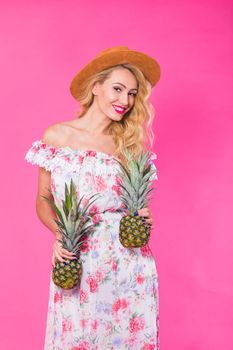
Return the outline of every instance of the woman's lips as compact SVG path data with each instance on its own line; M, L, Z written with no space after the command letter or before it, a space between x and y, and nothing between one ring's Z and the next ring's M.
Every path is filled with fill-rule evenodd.
M113 105L114 110L118 113L121 114L123 114L125 111L127 109L119 106Z

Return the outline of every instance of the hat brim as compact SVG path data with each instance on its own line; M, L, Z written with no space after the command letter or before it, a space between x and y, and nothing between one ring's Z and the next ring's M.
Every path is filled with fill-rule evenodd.
M81 69L78 73L72 80L70 86L70 91L72 95L75 99L79 99L80 94L82 90L82 82L89 77L94 74L103 70L104 69L114 65L126 63L131 63L137 66L141 70L145 77L151 84L153 86L157 83L160 78L160 67L157 61L145 54L141 52L130 50L123 50L116 52L110 52L99 57L95 58Z

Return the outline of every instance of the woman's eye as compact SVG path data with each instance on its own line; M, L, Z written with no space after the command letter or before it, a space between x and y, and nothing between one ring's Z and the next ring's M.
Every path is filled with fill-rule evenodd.
M120 90L120 91L122 90L118 87L114 87L114 88L116 91ZM130 93L130 95L134 96L135 98L137 94L135 93Z

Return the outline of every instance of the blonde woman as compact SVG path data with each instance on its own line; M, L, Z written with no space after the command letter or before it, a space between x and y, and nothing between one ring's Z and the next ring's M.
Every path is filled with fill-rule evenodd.
M151 147L153 138L151 127L153 116L153 108L149 100L152 88L160 78L160 67L154 59L141 52L130 50L124 46L118 46L102 51L73 78L70 88L71 93L81 106L76 118L51 125L45 129L42 138L35 141L27 152L25 158L28 162L39 165L39 175L36 211L43 224L55 234L52 255L52 266L57 260L74 259L73 255L61 246L54 214L49 204L41 196L47 196L49 187L57 198L62 198L64 193L64 184L72 178L77 186L79 195L89 196L96 192L103 194L102 199L96 202L91 208L95 225L95 231L83 245L80 254L83 270L80 288L65 290L56 286L51 277L46 332L44 350L120 350L127 349L140 350L159 349L159 327L158 276L154 258L148 245L141 248L124 248L119 242L119 223L124 213L124 205L120 197L118 178L119 165L115 158L119 159L127 166L125 150L128 149L134 157ZM140 215L152 229L152 217L150 209L146 207L136 211L134 215ZM151 165L156 168L152 161L157 156L151 151ZM158 175L153 176L153 181Z

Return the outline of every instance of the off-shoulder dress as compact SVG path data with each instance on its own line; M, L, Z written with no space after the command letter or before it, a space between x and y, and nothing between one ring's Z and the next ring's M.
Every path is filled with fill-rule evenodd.
M159 310L158 275L154 257L148 244L141 248L124 248L119 241L119 222L124 213L125 208L120 196L119 178L118 173L120 166L113 155L95 150L53 146L45 143L40 139L32 143L25 156L26 161L39 166L51 172L51 190L56 202L64 198L65 183L70 183L71 177L78 188L78 195L83 196L88 203L88 197L97 192L101 195L90 208L95 229L83 245L80 254L83 270L80 288L65 290L58 287L52 282L52 266L50 279L48 309L44 346L44 350L159 350ZM150 161L155 171L156 167L152 160L157 158L156 154L151 151ZM158 179L156 172L150 180Z

